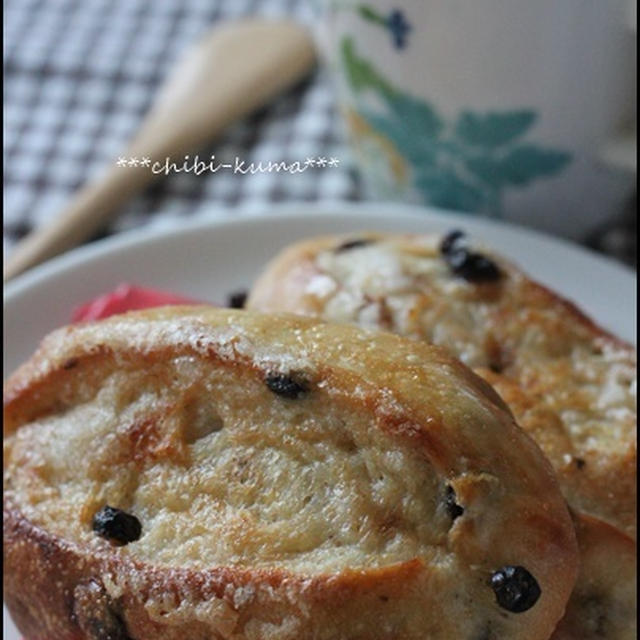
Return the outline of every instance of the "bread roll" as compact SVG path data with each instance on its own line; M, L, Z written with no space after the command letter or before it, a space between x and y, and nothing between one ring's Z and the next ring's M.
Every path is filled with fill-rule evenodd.
M288 247L269 264L251 290L247 307L265 311L286 311L388 331L445 347L470 367L486 367L517 383L539 411L555 415L554 421L539 424L535 436L544 449L544 439L553 439L554 452L547 451L558 475L563 492L574 509L607 521L635 538L637 510L636 489L637 374L635 349L597 326L569 302L529 278L517 267L485 248L473 247L459 231L445 236L438 234L415 235L369 234L315 238Z
M31 640L123 639L344 640L410 639L539 640L548 639L563 613L577 574L577 549L573 526L550 464L490 386L440 349L389 335L297 317L212 309L175 307L131 314L55 331L5 385L4 586L6 602L20 630Z

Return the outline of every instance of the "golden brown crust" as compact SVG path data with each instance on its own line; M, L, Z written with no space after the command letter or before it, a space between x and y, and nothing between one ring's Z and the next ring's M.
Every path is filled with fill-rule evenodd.
M536 441L550 461L561 478L563 492L569 503L579 505L588 512L608 515L610 520L635 524L636 504L636 451L633 443L629 443L626 453L620 449L615 466L608 466L604 470L598 449L581 450L574 444L564 422L553 408L554 404L538 402L536 395L528 394L513 380L484 368L477 368L475 372L492 385L511 409L519 425ZM615 502L620 494L624 494L627 498ZM606 459L604 464L612 462Z
M544 449L545 439L553 440L553 451L546 449L558 474L562 489L574 508L610 522L635 538L637 509L636 492L636 350L599 328L571 303L527 277L513 265L482 249L499 267L503 276L496 282L474 284L452 274L439 250L440 235L415 236L360 234L372 243L352 251L335 251L349 236L328 236L301 242L286 249L266 267L250 293L247 307L267 311L288 311L340 322L352 322L444 346L468 365L495 370L514 381L536 406L536 411L553 415L547 435L543 419L532 432Z
M99 323L60 330L47 338L35 356L8 381L5 391L5 502L4 523L5 599L19 627L31 640L91 638L178 639L219 638L240 640L441 638L546 639L561 616L575 579L577 556L573 528L550 466L533 442L520 430L492 388L439 349L349 327L326 325L302 318L211 310L200 307L133 313ZM280 554L281 539L260 538L272 524L259 519L250 525L231 510L234 537L252 531L243 556L213 555L205 562L177 552L183 529L195 524L175 512L174 479L187 478L189 487L222 457L219 448L215 458L202 457L186 436L184 420L194 386L215 379L198 398L228 398L229 406L217 406L225 426L220 434L253 447L253 461L234 461L225 499L232 508L234 491L247 491L247 474L269 472L280 491L295 490L303 475L278 480L277 469L293 471L301 453L321 451L324 461L315 474L331 472L337 487L349 482L354 468L363 470L358 491L326 493L327 507L359 505L363 513L341 513L335 521L346 526L361 514L363 525L352 531L350 547L341 551L327 538L318 547ZM100 499L111 497L104 487L116 487L144 520L142 539L119 548L92 536L82 487L92 486L91 474L97 474ZM515 615L499 607L488 582L493 571L510 563L524 566L537 578L543 594L530 610ZM264 387L265 375L272 370L302 373L309 391L299 400L284 400ZM449 520L440 491L451 484L464 515ZM110 459L102 440L113 432L116 455ZM155 529L170 522L159 545L154 546ZM284 522L279 530L293 538L303 534ZM169 479L148 499L158 473ZM91 428L97 436L88 450L82 439ZM394 486L404 487L398 495L376 493ZM61 458L50 433L66 445ZM312 427L326 419L319 441ZM384 473L387 484L376 485L377 472ZM258 463L265 451L270 462L263 469ZM290 451L286 444L290 437L299 439ZM366 469L377 469L376 478L367 478ZM208 491L216 489L216 478L209 478ZM253 429L256 419L270 428ZM232 545L229 531L217 530ZM285 462L273 463L277 450ZM267 421L280 410L281 420ZM267 543L252 545L253 536ZM135 478L134 490L124 481Z
M274 570L255 571L224 568L198 572L186 569L154 567L116 558L92 556L35 526L11 508L5 511L5 600L16 625L29 640L71 639L108 640L137 640L232 639L325 638L342 637L356 640L399 637L388 629L400 630L401 637L420 637L414 616L414 610L424 604L420 589L434 589L419 560L364 572L347 571L335 576L305 578Z

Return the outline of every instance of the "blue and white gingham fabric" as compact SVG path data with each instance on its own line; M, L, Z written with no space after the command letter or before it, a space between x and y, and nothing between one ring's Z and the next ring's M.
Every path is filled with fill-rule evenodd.
M12 0L5 0L4 217L4 251L36 226L51 220L78 187L115 161L138 126L163 80L180 55L217 21L252 15L290 18L310 26L315 15L310 0ZM292 162L319 157L339 159L337 166L291 174L282 172L242 175L228 171L199 175L184 173L164 177L125 207L120 217L100 235L200 213L216 204L231 214L241 206L248 209L278 201L312 201L321 198L351 200L361 198L360 187L352 166L327 77L320 71L246 120L231 126L219 140L199 155L206 160L213 153L219 161L232 161L237 156L247 162Z
M67 203L75 190L115 160L139 125L161 83L181 54L217 21L251 16L286 17L312 27L316 0L5 0L4 101L4 243L5 255L18 240L35 227L49 221ZM217 210L234 217L242 210L258 210L273 202L307 202L319 199L356 200L365 197L347 148L327 75L320 71L251 117L230 127L218 141L200 155L227 162L237 157L249 162L292 162L315 158L338 158L339 165L298 174L280 173L239 174L228 172L198 175L183 172L163 178L125 206L120 217L99 235ZM598 232L588 244L635 265L636 257L636 215L634 202L620 220Z

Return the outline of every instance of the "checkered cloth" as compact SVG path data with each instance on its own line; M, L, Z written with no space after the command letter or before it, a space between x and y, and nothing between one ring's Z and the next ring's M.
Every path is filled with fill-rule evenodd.
M114 162L139 124L172 65L215 21L253 15L292 18L309 26L315 13L309 0L77 0L5 0L5 192L4 245L6 250L34 227L50 220L65 204L78 187ZM242 175L228 171L209 174L180 173L164 177L123 209L123 213L102 235L172 218L197 214L218 205L226 205L232 215L236 204L250 208L277 201L311 201L321 198L354 200L361 196L326 75L320 71L249 119L231 126L213 146L199 153L204 160L215 154L217 161L233 162L236 156L249 162L302 162L309 157L337 158L340 164L293 174L281 172Z
M50 220L68 201L76 189L116 160L152 102L154 94L177 58L216 21L252 15L293 18L310 27L314 20L314 0L5 0L5 131L4 252L31 229ZM229 215L237 215L239 206L246 210L279 201L311 201L322 198L352 200L365 197L350 158L327 76L321 71L247 120L232 125L214 145L200 154L203 159L215 154L217 161L232 162L236 156L247 162L292 162L321 157L339 159L338 166L298 174L278 173L235 174L231 172L196 175L192 173L173 174L157 182L123 209L123 214L99 235L202 213L219 205ZM591 245L635 265L636 257L635 208L630 208L620 221L591 238Z

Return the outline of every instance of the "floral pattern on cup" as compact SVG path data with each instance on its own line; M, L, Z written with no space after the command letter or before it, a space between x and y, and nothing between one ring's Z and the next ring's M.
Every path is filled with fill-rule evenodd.
M358 131L350 130L363 155L369 155L363 148L366 132L375 137L378 147L381 139L387 140L383 146L390 157L401 155L410 167L412 187L429 203L437 207L502 216L504 191L524 187L535 181L559 174L570 164L572 156L566 151L527 142L525 138L539 118L535 109L524 109L480 112L464 109L452 119L447 119L429 102L398 89L366 59L359 55L352 36L344 36L341 41L340 65L353 96L352 112L348 122L359 122ZM395 48L405 48L411 27L402 13L394 10L386 17L365 5L358 5L357 12L365 19L390 31ZM368 94L377 98L375 109L367 100Z

